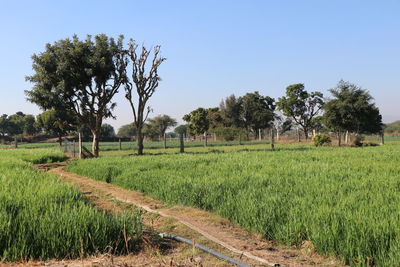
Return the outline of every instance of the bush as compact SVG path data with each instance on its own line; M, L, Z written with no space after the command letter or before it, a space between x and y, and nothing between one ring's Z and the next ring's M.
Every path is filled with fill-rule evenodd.
M358 135L358 133L351 142L351 146L356 147L360 147L363 145L364 137L362 135Z
M214 130L215 134L219 137L226 141L232 141L236 139L242 131L243 130L233 127L219 127L215 129ZM242 135L243 137L243 132Z
M312 139L312 140L314 143L314 145L318 147L319 146L327 145L331 143L331 139L329 135L325 134L316 134Z

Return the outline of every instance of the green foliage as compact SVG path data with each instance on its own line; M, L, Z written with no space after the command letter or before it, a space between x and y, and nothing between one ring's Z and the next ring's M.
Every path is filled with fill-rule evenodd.
M221 101L219 108L221 113L222 122L225 127L236 127L238 128L242 126L241 119L241 102L240 104L238 97L237 99L233 93L232 95L228 96L225 100Z
M308 137L308 132L315 126L314 123L315 122L314 118L318 115L324 104L323 98L323 94L317 91L309 93L305 89L304 84L294 84L286 87L286 96L279 98L277 104L277 108L282 111L284 115L290 118L297 124L301 126L305 134L306 140Z
M232 127L217 127L219 128L215 128L213 131L217 136L225 140L226 141L232 141L239 138L239 134L244 135L243 130L238 128Z
M37 163L53 161L65 157L62 153L56 150L38 149L22 150L0 150L0 261L11 261L35 259L45 260L51 258L63 259L68 258L73 258L100 253L108 253L111 247L114 253L121 253L125 251L123 228L126 229L128 236L132 238L128 243L131 250L137 247L141 233L141 222L139 213L133 215L113 216L95 209L91 205L80 192L73 187L60 182L57 177L37 170L29 163L22 160Z
M327 145L329 145L332 141L329 135L325 134L318 134L314 136L313 136L312 140L313 142L316 147Z
M102 123L101 130L101 136L104 137L113 137L115 136L115 132L114 127L108 124L104 123L103 125Z
M338 84L335 89L330 90L333 96L333 98L326 103L324 107L324 120L328 127L336 131L347 131L360 134L365 133L378 133L382 131L382 118L379 112L379 110L372 101L374 100L367 91L358 86L342 80Z
M94 37L88 36L84 41L75 36L71 39L64 39L51 44L47 44L43 52L32 56L34 74L26 79L34 84L32 90L26 92L29 101L36 104L44 110L54 109L58 111L71 113L79 123L87 125L93 133L93 154L98 156L98 140L103 119L113 117L112 111L116 105L113 98L121 85L126 79L124 68L127 59L123 56L123 39L121 35L116 43L114 39L102 34Z
M158 137L163 137L166 131L169 127L173 127L177 124L176 120L167 115L159 115L149 120L145 126L144 131L145 136L147 136L154 140Z
M183 118L184 121L188 122L188 125L190 134L196 135L200 135L208 131L209 127L210 127L210 123L207 109L201 108L197 108L199 109L194 110L188 114L184 115Z
M180 125L174 129L174 132L179 135L180 134L184 134L184 135L188 134L188 125L186 124L182 124L184 125Z
M62 136L66 134L70 131L76 130L77 125L76 121L70 112L59 111L52 109L54 110L49 110L37 115L35 125L36 128L48 134L57 136L61 139Z
M118 131L117 136L120 137L127 137L132 138L137 135L137 130L136 126L132 123L130 124L124 125L119 128Z
M317 149L299 149L295 147L275 152L264 151L248 152L170 155L155 156L104 158L72 162L69 166L69 170L103 181L109 167L117 168L119 172L113 174L112 183L125 188L143 192L168 203L193 206L216 212L247 229L261 234L271 240L279 240L289 245L300 245L303 240L310 240L319 252L328 255L334 254L344 259L346 263L354 266L366 265L367 257L373 260L376 266L395 266L400 260L400 230L399 226L400 200L398 174L400 170L400 147L397 143L378 147L366 147L360 150L349 147L340 148L324 147Z
M257 132L258 129L263 129L269 127L274 119L275 115L274 112L275 108L274 99L267 96L261 96L257 90L256 92L252 93L248 93L244 96L240 97L238 101L240 105L240 113L241 125L248 131Z
M385 125L384 131L386 132L384 133L400 133L400 121L396 121Z

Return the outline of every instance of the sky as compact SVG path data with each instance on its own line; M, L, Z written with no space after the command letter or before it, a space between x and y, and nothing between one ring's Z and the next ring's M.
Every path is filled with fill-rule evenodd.
M147 46L161 45L162 55L168 59L160 67L161 82L150 102L153 112L150 117L166 113L181 122L183 115L199 107L215 107L226 97L232 94L240 96L248 92L258 91L262 94L277 98L284 95L286 86L296 83L304 83L307 90L324 92L324 96L329 97L329 91L341 79L357 84L370 92L381 112L384 122L400 121L400 1L394 0L373 1L341 0L330 1L316 0L292 1L288 0L264 1L205 0L181 1L176 0L128 1L77 0L59 1L42 0L32 1L0 1L0 114L12 114L19 111L29 114L37 114L42 111L33 104L26 101L24 91L32 89L32 84L25 81L25 77L33 73L31 56L44 50L45 45L77 34L81 38L102 33L116 38L121 34ZM115 100L117 104L115 111L117 119L105 121L116 128L133 121L133 115L121 89Z

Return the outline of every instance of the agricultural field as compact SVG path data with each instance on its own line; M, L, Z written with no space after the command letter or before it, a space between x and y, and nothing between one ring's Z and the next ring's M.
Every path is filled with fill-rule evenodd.
M274 151L267 149L243 149L239 146L231 148L223 153L195 153L134 156L130 157L118 156L76 161L69 164L68 170L100 181L107 181L125 188L140 191L165 202L196 207L215 212L250 231L259 233L270 240L279 240L282 244L300 246L303 241L310 240L318 252L328 256L334 255L342 259L348 264L354 266L376 265L381 266L396 266L400 260L400 208L398 204L400 200L400 142L387 142L386 146L357 148L347 147L332 147L314 148L310 146L288 145Z
M17 149L15 150L0 150L0 261L10 261L38 259L43 260L51 258L61 259L70 258L76 258L103 252L123 253L127 249L133 250L138 246L141 234L141 222L139 213L128 215L114 216L95 209L77 189L63 183L54 175L38 171L31 163L49 163L66 159L64 154L55 149ZM122 229L126 229L125 233L132 238L127 247L124 241L124 233Z

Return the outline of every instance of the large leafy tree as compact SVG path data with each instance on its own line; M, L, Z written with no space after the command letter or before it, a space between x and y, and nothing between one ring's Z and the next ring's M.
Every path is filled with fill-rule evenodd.
M115 133L114 127L112 125L105 123L103 125L102 123L101 130L101 137L106 138L115 137L116 134Z
M241 122L240 118L241 110L241 102L240 104L238 97L237 99L233 93L232 95L228 96L225 100L221 101L219 108L222 119L222 121L225 127L241 127Z
M310 130L314 127L313 123L314 121L313 119L320 113L324 103L323 97L322 93L317 91L313 92L309 92L305 90L304 84L294 84L286 87L286 96L279 98L277 104L277 108L282 111L284 115L292 119L295 123L301 127L304 132L306 140L308 138L308 134Z
M123 137L128 138L126 137L132 138L137 135L137 131L136 126L132 123L121 126L118 130L117 135L119 137Z
M345 131L353 132L357 134L368 133L379 133L383 131L382 117L380 114L378 107L376 107L372 97L368 92L357 85L341 80L335 88L330 90L333 97L324 105L324 121L329 128L339 133Z
M177 124L176 120L167 115L159 115L149 120L149 124L154 128L157 133L159 137L164 137L166 131L169 127L173 127Z
M145 123L151 110L147 103L154 93L161 79L158 73L158 68L166 59L160 55L160 46L155 46L154 49L148 49L143 46L139 52L138 49L138 45L131 39L129 46L129 48L126 53L131 61L130 65L132 70L127 77L128 79L125 85L125 96L131 107L133 113L134 121L137 131L138 155L143 155L143 141L144 137L142 131ZM138 98L136 100L134 95Z
M256 133L257 130L266 128L270 126L274 119L275 115L274 113L275 107L274 99L270 97L260 95L258 91L253 92L255 93L248 93L244 96L240 97L238 101L240 105L240 117L241 125L246 129L247 133L252 132Z
M11 136L17 137L17 136L22 138L23 136L30 135L37 133L37 129L35 127L35 118L34 116L29 114L25 114L22 112L18 112L8 117L8 135Z
M62 144L62 137L70 131L73 131L77 126L76 120L69 112L59 111L53 109L53 110L44 111L43 113L39 114L36 118L35 127L48 134L57 136L60 147Z
M196 135L200 135L203 134L206 136L210 126L209 114L208 110L201 107L197 109L190 112L190 113L183 116L183 120L187 122L190 134ZM205 147L207 144L206 138L205 137Z
M112 100L122 83L126 80L125 73L126 59L123 55L123 36L119 37L117 41L102 34L94 37L88 36L84 41L75 36L71 39L65 39L46 45L44 52L32 56L34 74L26 79L34 84L32 90L26 92L29 100L45 110L53 109L63 112L71 112L81 125L87 125L91 131L93 139L92 152L94 156L99 156L99 140L103 119L113 117L112 111L117 104Z
M2 141L4 141L4 137L8 135L9 135L10 129L10 120L7 114L2 114L4 115L0 116L0 136L2 139Z

